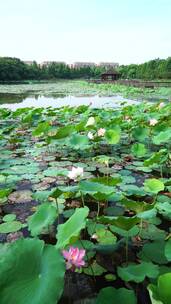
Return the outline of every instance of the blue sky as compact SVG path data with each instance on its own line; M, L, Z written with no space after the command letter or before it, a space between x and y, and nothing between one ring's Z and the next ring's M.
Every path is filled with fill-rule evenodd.
M49 60L65 61L69 63L76 61L90 61L95 62L106 61L119 62L120 64L139 63L155 58L166 58L171 56L171 0L0 0L0 56L9 56L18 57L24 60L35 60L39 62Z

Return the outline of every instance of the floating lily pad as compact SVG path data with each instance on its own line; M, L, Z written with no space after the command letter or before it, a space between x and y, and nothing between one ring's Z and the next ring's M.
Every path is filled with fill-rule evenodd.
M16 191L12 193L8 196L9 201L12 203L26 203L31 201L32 199L32 195L33 193L29 190L20 190Z
M145 277L153 278L153 279L157 277L159 273L159 268L158 266L153 264L150 262L142 262L139 264L130 264L129 266L125 267L118 267L118 270L117 270L119 277L123 280L127 282L132 281L138 283L144 281Z
M151 243L148 243L143 246L142 250L139 254L139 255L143 260L147 261L151 261L158 264L165 264L168 262L165 255L165 244L164 240L157 240Z
M157 179L149 179L145 181L144 185L145 191L156 194L159 192L164 190L164 186L163 182Z
M137 304L137 301L134 293L133 290L129 290L125 288L116 289L112 287L108 287L101 289L97 297L97 299L96 304L109 304L113 298L116 303L123 304L127 303L128 304Z
M83 269L83 272L88 275L92 276L96 275L94 276L99 276L106 272L106 269L101 266L96 262L92 263L94 264L90 264L92 265L88 267Z
M8 214L4 216L3 219L4 222L10 222L15 220L16 218L16 214Z
M9 233L19 231L22 227L22 223L18 221L9 221L11 222L7 222L0 224L0 233Z

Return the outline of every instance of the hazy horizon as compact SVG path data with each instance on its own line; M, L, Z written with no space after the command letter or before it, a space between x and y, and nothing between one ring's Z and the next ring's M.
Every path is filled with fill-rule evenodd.
M0 56L5 56L16 57L25 61L34 60L39 63L43 61L63 61L69 64L77 61L82 62L118 62L119 64L142 63L157 58L165 59L171 55L171 0L157 0L149 2L149 0L142 0L138 1L134 0L89 0L85 1L79 0L36 0L29 0L26 4L21 0L7 0L0 4L0 27L1 43Z

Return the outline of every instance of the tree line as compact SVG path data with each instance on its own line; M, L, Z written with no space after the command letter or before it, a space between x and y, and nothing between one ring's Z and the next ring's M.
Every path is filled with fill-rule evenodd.
M0 81L12 81L35 80L39 80L62 79L78 79L82 78L86 79L93 78L100 78L101 73L105 71L104 67L97 66L93 67L83 67L77 68L71 67L66 64L58 63L53 62L48 65L40 65L35 62L33 64L29 65L17 58L5 57L0 57ZM121 65L118 69L120 73L120 77L124 79L171 79L171 57L165 59L156 59L139 65L135 64L125 65Z
M28 64L24 62L17 58L5 57L0 57L0 81L11 81L34 80L39 80L62 79L67 79L94 78L98 78L105 68L99 67L85 67L77 68L71 67L67 64L57 63L53 62L47 65L40 65L35 62L32 64Z
M166 58L168 59L159 59L151 60L142 64L136 64L124 65L120 66L120 71L122 78L133 79L143 79L147 80L164 79L171 79L171 57Z

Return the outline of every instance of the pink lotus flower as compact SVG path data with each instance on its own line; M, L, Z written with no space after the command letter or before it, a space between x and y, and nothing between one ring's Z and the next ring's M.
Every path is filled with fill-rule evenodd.
M97 132L97 134L99 137L103 137L106 131L104 128L100 128Z
M158 122L155 118L154 119L150 119L149 123L151 127L152 126L155 126Z
M85 255L85 250L83 249L75 248L71 246L69 249L69 251L65 250L62 251L63 257L65 258L66 262L66 269L71 269L73 272L76 268L80 268L85 265L85 261L83 259Z

